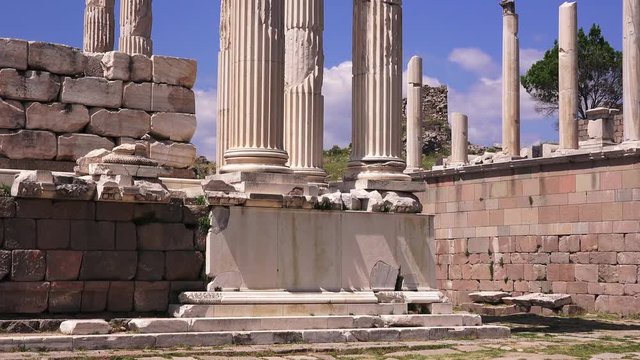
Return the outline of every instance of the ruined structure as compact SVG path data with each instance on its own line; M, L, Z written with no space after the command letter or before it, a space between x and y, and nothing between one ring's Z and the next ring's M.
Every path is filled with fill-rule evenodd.
M424 122L422 107L423 94L422 75L422 58L418 57L413 57L409 63L409 70L406 109L407 152L407 167L406 172L415 172L420 170L422 166L422 152L423 120Z

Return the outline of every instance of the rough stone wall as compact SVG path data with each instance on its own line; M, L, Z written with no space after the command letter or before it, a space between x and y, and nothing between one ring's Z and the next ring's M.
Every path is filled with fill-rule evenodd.
M574 302L588 311L626 315L640 312L640 155L636 153L623 158L591 160L587 156L581 161L563 164L532 160L529 165L513 169L496 164L480 172L469 171L453 176L432 176L428 178L428 190L423 196L426 213L435 215L437 274L439 288L447 292L455 304L470 302L468 294L474 291L504 290L517 294L535 292L571 294Z
M423 114L423 153L430 153L439 152L444 148L449 148L451 140L451 130L448 121L448 89L446 85L434 87L427 85L423 85L423 92L422 108ZM406 98L403 101L403 122L406 130ZM406 131L404 131L405 137L406 139Z
M623 142L624 137L623 130L623 115L621 114L614 117L614 142L619 143ZM579 124L578 127L579 131L578 133L579 137L579 141L585 141L589 139L588 134L588 120L579 120Z
M204 261L205 237L199 229L200 218L208 214L208 207L184 206L181 202L161 205L155 205L75 201L34 200L3 197L0 201L0 222L3 230L0 234L0 313L9 314L68 313L87 313L108 312L117 313L140 312L166 312L168 304L177 302L177 295L182 291L206 289L202 274Z
M156 56L149 58L142 55L131 56L118 52L84 54L81 50L61 45L0 38L0 164L10 167L13 162L7 160L24 160L39 161L45 167L57 167L51 161L66 162L70 165L62 168L68 171L76 159L97 148L110 149L117 145L147 139L151 142L151 157L166 167L182 169L192 165L196 155L196 149L190 142L196 128L194 86L197 65L193 60Z

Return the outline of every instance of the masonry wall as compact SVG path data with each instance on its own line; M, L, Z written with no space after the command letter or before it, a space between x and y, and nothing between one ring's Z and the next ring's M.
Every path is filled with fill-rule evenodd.
M571 294L575 303L588 311L621 314L640 313L640 153L634 152L609 158L585 155L562 161L555 159L527 160L517 167L503 164L472 168L450 175L445 172L432 172L426 176L428 190L422 196L426 204L426 213L435 214L436 261L439 287L447 292L455 304L470 302L468 294L474 291L504 290L517 294L535 292Z
M62 201L18 199L3 197L0 202L0 309L2 314L166 312L169 303L177 303L177 295L182 291L206 289L203 273L205 240L202 218L208 215L208 207L185 206L180 202L162 205L128 204L84 201Z
M622 143L624 135L623 134L623 115L619 114L614 117L614 139L613 139L615 143ZM588 131L588 120L578 120L578 129L579 141L585 141L589 140Z

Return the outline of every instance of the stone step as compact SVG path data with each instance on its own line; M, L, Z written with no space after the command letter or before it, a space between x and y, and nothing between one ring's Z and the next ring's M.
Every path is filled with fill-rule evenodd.
M245 304L359 304L394 303L404 303L427 304L443 302L443 294L439 291L387 291L379 292L367 291L345 292L304 292L268 291L219 291L197 292L184 292L179 295L180 304L197 304L202 305L225 304L236 305Z
M470 326L466 327L439 327L356 329L294 330L277 331L221 332L143 334L131 334L127 333L104 335L50 336L0 336L0 351L58 351L91 350L164 348L185 347L199 347L233 345L257 345L309 343L384 342L442 340L469 339L494 339L510 337L510 328L495 326Z
M271 317L294 316L334 316L357 315L403 315L408 314L408 306L405 302L396 304L238 304L196 305L192 304L182 305L169 305L169 315L176 318L249 317Z

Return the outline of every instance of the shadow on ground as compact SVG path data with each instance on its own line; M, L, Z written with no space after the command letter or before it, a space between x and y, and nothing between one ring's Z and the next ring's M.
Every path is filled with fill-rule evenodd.
M616 322L599 319L577 318L549 317L545 317L532 314L518 314L520 315L503 316L499 317L489 316L483 316L483 324L499 324L509 326L513 333L525 332L532 333L543 333L547 334L552 333L560 334L571 333L585 333L597 331L640 331L640 323L633 321L626 323L622 320Z

